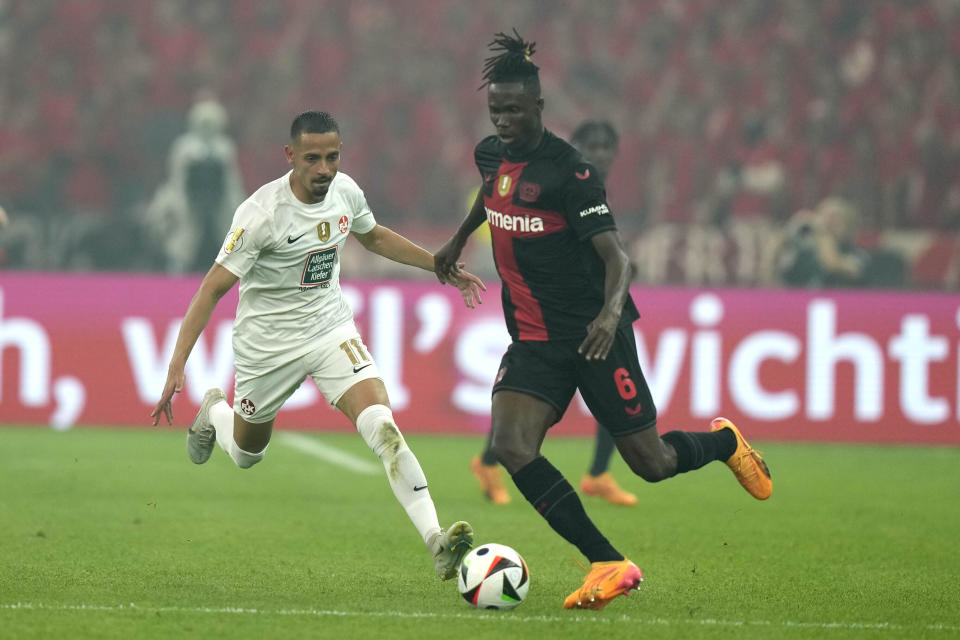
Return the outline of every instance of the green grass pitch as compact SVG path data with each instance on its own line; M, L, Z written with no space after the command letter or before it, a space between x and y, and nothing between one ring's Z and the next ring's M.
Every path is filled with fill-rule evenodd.
M636 508L615 507L588 497L586 507L603 532L645 571L640 590L598 612L564 611L560 603L583 579L576 550L553 533L514 489L512 504L496 508L481 498L467 464L481 446L481 438L408 436L426 472L442 524L465 518L475 526L479 542L500 542L517 548L530 566L532 581L527 601L511 613L470 610L452 582L440 583L421 540L392 496L384 476L349 470L295 448L278 433L263 463L243 472L219 451L201 468L188 463L182 430L80 428L61 433L42 428L0 428L0 638L458 638L470 640L485 638L950 638L960 636L960 450L938 448L760 443L774 477L774 496L763 504L748 497L722 463L657 485L647 485L616 460L614 474L641 498ZM544 452L577 485L593 445L588 439L548 438ZM376 463L359 437L352 434L310 434L313 441Z

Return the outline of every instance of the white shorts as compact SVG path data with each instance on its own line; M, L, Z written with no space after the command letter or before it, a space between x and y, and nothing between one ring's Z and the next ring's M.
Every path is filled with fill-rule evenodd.
M307 376L312 377L318 388L331 405L335 405L347 390L362 380L380 377L378 368L362 340L354 324L350 321L336 327L324 335L313 350L304 355L265 371L258 367L255 373L239 363L235 364L236 377L233 410L250 423L263 423L273 420L283 404L300 386Z

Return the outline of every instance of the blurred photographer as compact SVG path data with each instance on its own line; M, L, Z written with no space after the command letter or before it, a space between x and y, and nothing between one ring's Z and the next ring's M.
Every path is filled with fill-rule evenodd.
M777 256L777 267L781 282L787 286L804 287L847 287L864 286L868 285L869 254L855 244L854 237L857 226L857 210L843 198L831 197L821 202L815 210L799 210L787 223L786 234Z

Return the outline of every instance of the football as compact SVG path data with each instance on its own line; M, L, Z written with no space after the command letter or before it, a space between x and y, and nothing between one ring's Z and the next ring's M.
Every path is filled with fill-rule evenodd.
M473 607L484 609L513 609L523 601L529 589L530 577L527 566L520 554L510 547L495 543L487 543L471 550L464 558L461 564L458 579L458 588L464 599Z

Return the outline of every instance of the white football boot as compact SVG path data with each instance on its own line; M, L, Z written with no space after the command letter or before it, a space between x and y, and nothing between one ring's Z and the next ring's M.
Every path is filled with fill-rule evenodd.
M209 458L216 442L216 431L210 420L210 408L217 402L226 399L225 393L217 388L212 388L205 393L198 413L187 434L187 451L191 461L196 464L204 464Z
M447 529L441 531L435 543L439 548L434 554L436 574L443 580L448 580L456 577L463 558L472 547L474 540L474 533L470 524L464 521L457 521Z

